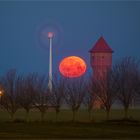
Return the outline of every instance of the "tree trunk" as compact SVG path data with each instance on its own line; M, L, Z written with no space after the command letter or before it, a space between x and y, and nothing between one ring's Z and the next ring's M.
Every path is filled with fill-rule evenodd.
M59 111L56 111L56 123L58 120Z
M127 119L128 117L128 107L125 107L124 111L125 115L124 113L124 118Z
M75 122L76 111L74 110L73 109L73 114L72 121Z
M89 110L88 112L89 122L91 122L91 111Z
M14 119L14 113L11 113L11 120L13 123Z
M43 123L44 119L45 113L43 110L41 113L41 120Z
M26 110L26 122L29 122L29 110Z
M57 108L55 109L56 113L56 119L55 117L56 121L55 119L56 123L58 121L58 117L60 110L61 109Z
M110 109L108 110L106 110L106 120L109 120L110 118Z

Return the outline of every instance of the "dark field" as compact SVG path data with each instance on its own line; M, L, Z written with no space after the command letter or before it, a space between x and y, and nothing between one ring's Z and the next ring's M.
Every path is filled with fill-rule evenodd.
M16 139L20 138L27 139L34 139L49 138L47 139L54 138L58 138L62 139L71 138L80 139L85 138L85 139L89 138L93 139L94 138L98 138L105 139L103 138L112 139L140 139L140 110L130 110L129 112L129 116L130 120L126 121L122 120L123 116L123 111L121 110L113 110L110 117L111 121L105 121L105 112L101 110L97 110L92 114L94 117L92 122L89 122L88 116L87 112L83 110L79 111L76 117L76 122L71 122L72 115L71 111L65 110L61 111L58 120L58 122L55 122L55 111L51 110L47 112L45 117L45 121L43 122L40 121L40 113L35 110L31 110L29 118L30 118L30 122L25 122L26 118L26 113L22 110L18 111L15 117L15 121L10 123L10 119L9 115L5 112L1 111L0 114L0 139L12 139L10 138Z

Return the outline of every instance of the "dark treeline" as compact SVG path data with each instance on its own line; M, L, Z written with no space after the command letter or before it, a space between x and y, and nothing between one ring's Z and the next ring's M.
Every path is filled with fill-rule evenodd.
M51 93L48 87L48 79L46 76L42 76L36 73L30 74L27 76L17 74L16 70L10 70L4 75L0 79L0 95L0 102L1 108L7 111L10 115L12 120L14 119L14 116L18 109L22 108L26 111L27 117L27 121L29 121L29 114L31 109L34 108L38 109L41 115L41 120L44 121L44 116L49 108L54 108L56 115L56 122L60 113L62 106L67 106L73 113L72 120L75 121L76 112L77 113L81 106L86 108L89 115L89 120L91 120L91 111L95 108L94 103L98 101L101 106L106 112L106 119L109 119L110 115L110 111L113 104L117 101L124 109L124 117L128 119L128 111L130 107L135 101L136 98L140 96L140 77L139 62L134 59L130 57L127 57L122 59L117 63L106 73L105 78L100 78L95 80L92 75L85 77L75 78L71 79L60 76L54 75L52 82L53 87Z

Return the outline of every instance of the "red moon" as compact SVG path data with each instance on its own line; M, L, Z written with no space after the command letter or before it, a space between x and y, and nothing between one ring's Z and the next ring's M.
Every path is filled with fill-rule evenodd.
M75 56L70 56L65 58L60 62L59 69L60 73L64 76L70 78L80 77L81 76L85 73L86 69L86 64L84 60L79 57Z

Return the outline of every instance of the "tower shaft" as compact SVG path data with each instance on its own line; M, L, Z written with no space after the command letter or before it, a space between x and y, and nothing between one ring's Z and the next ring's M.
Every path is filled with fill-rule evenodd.
M52 91L52 38L49 38L49 81L48 86L51 93Z

